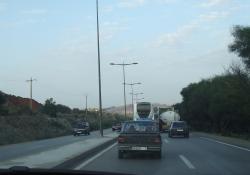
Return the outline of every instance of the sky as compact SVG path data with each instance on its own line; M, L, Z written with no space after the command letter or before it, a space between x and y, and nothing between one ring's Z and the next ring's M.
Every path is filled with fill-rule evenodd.
M110 62L119 63L127 63L138 62L139 64L125 67L126 83L139 82L143 84L134 86L135 93L145 93L138 97L153 103L172 104L182 101L180 91L189 84L223 73L232 62L241 59L228 51L228 46L233 40L231 33L234 25L249 25L250 17L250 1L242 0L99 0L100 44L101 63L102 97L104 107L117 106L123 105L123 81L122 66L110 66ZM98 77L97 54L96 17L95 0L21 0L0 0L0 90L6 93L29 98L29 84L25 81L32 77L38 80L33 83L33 98L41 103L51 97L58 103L66 105L72 108L85 108L85 95L88 95L88 106L93 107L98 107ZM127 103L131 103L131 89L128 85L126 89Z

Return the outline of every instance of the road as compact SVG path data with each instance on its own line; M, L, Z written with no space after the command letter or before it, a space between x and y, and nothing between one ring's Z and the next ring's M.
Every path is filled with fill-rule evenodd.
M118 159L117 154L117 149L116 144L113 145L97 155L79 165L76 169L100 171L120 172L127 173L148 175L183 174L215 175L222 174L220 175L250 174L250 150L239 147L233 145L225 144L222 142L216 142L216 140L204 138L197 135L191 135L189 139L183 138L168 138L166 134L162 134L163 144L163 154L162 159L153 158L149 155L128 155L123 159Z
M77 142L83 141L85 139L96 138L100 137L99 131L92 131L90 135L86 136L78 136L74 137L73 135L65 136L54 138L41 140L16 144L1 146L0 147L0 162L23 156L33 155L33 154L37 153L54 149L63 146ZM105 131L104 129L104 134L112 133L111 129L106 129Z

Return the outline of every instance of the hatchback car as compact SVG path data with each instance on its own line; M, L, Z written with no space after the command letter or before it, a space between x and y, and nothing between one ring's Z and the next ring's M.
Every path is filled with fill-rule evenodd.
M174 136L182 136L188 138L189 138L189 129L187 123L184 121L174 121L173 123L172 121L169 131L169 136L170 138Z

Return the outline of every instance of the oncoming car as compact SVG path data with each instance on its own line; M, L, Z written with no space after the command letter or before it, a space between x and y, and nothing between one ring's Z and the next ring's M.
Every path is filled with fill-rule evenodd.
M121 131L121 127L122 127L121 123L114 123L112 126L112 131Z
M87 122L79 122L81 123L77 123L74 128L73 130L73 134L74 136L78 136L83 134L86 135L90 135L90 130L89 123Z

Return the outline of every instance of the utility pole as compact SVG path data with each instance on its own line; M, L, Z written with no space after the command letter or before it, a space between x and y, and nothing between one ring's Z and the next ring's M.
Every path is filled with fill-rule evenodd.
M85 119L87 122L87 115L88 107L87 109L88 105L87 107L88 101L88 95L85 96L86 98L85 106L86 104L85 111Z
M36 79L32 79L32 78L31 76L30 80L27 80L25 81L30 83L30 107L31 113L33 111L32 98L32 87L33 81L38 81Z
M99 19L98 0L96 0L96 16L97 32L97 43L98 59L98 75L99 91L99 123L100 135L103 136L102 119L102 101L101 84L101 75L100 58L100 42L99 35L100 37L99 30Z

